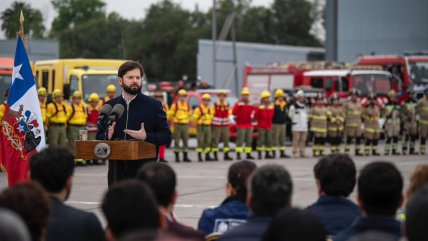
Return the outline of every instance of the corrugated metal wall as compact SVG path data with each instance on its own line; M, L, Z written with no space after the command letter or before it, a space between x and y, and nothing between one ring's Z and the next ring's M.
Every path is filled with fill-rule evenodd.
M32 61L50 59L55 59L59 58L59 42L55 40L42 40L28 39L28 51L29 59ZM0 57L14 57L16 46L16 40L0 40Z

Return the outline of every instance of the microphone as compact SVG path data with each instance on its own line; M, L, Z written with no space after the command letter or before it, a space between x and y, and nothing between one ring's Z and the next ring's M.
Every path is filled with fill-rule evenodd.
M98 130L96 138L98 140L106 140L107 138L107 127L108 127L107 123L109 119L109 117L112 111L112 106L109 104L104 104L100 112L97 122L97 126Z
M125 109L123 105L121 104L116 104L111 111L111 113L108 119L108 123L107 121L108 126L109 126L123 115L124 109Z

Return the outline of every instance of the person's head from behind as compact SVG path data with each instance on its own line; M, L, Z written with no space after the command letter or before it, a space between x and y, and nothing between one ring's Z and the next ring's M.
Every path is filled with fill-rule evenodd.
M254 173L251 179L249 194L247 199L248 205L255 214L259 216L272 216L282 208L291 206L291 199L293 188L292 180L289 173L283 166L271 164L269 164L258 168Z
M428 165L424 164L423 164L416 166L415 171L411 174L409 185L406 192L406 200L410 200L412 195L419 189L424 186L428 184Z
M30 160L30 176L32 180L41 184L49 194L54 194L64 201L67 199L71 192L72 187L73 175L75 166L74 157L66 148L61 147L49 146L48 148L44 149L40 152L33 155Z
M342 196L347 197L351 194L354 189L356 182L356 168L355 164L349 155L345 154L332 154L327 156L320 159L314 167L314 174L316 181L319 195Z
M138 62L132 61L126 61L126 62L122 64L119 68L118 73L118 79L119 83L125 92L131 95L135 95L141 92L142 86L142 78L144 75L144 71L142 66Z
M2 209L4 208L0 209L0 240L3 241L30 241L31 239L30 234L22 219L16 214L8 209Z
M397 168L392 163L381 161L373 162L365 166L361 171L358 180L358 203L365 216L373 216L394 217L398 208L402 205L403 201L402 188L403 190L403 179L401 174Z
M388 233L377 231L367 231L357 235L348 240L351 241L397 241L397 238L394 236Z
M252 173L256 170L257 166L254 162L245 160L233 163L229 168L228 173L228 181L226 189L226 193L228 197L235 197L244 202L246 202L248 181Z
M279 213L275 215L267 229L263 237L263 241L293 240L312 241L325 241L328 234L321 219L315 214L311 212L306 210L302 210L291 208L283 208Z
M44 240L46 227L51 208L49 202L48 198L42 187L36 183L25 183L23 184L18 184L10 188L3 191L0 195L0 207L8 209L16 213L24 222L31 236L31 241L39 241Z
M409 241L423 241L427 240L428 234L427 223L428 225L428 185L421 188L414 194L413 194L411 198L406 205L406 220L405 224L406 232L405 232Z
M106 236L107 240L116 240L126 233L141 230L158 230L161 225L160 217L156 201L150 188L142 182L137 180L126 180L116 184L107 191L103 199L101 207L107 221L107 225Z
M176 175L173 169L168 165L163 163L157 162L153 162L145 165L140 169L137 175L138 179L146 183L152 190L154 194L158 204L166 208L172 206L175 202L177 197L176 186Z

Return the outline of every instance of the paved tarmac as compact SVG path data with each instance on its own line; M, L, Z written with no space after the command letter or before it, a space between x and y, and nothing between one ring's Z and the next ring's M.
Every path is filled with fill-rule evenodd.
M229 165L233 162L218 161L218 162L200 163L196 162L196 154L192 151L190 155L194 162L192 163L173 163L173 152L168 148L166 157L176 172L178 177L178 191L179 195L177 203L175 206L175 215L179 221L194 227L196 227L198 220L203 209L219 205L225 197L226 176ZM107 165L95 166L77 167L74 179L74 185L71 196L67 202L74 207L96 213L101 220L105 224L100 208L100 201L107 188ZM255 160L258 166L270 163L283 165L290 171L294 184L294 192L292 202L294 206L303 208L315 201L317 197L316 189L312 171L313 167L316 162L316 158L306 158L302 159L285 159L263 160ZM374 160L388 160L393 162L399 169L403 175L407 185L409 177L417 164L428 164L428 156L399 156L389 157L382 156L378 157L354 157L358 170L366 164ZM5 173L0 173L0 188L3 189L7 186ZM355 200L355 193L353 193L350 198ZM310 153L308 147L307 154ZM286 150L289 154L290 149Z

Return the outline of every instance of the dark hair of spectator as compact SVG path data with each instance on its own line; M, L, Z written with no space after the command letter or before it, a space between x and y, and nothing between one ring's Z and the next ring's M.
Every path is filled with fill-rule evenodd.
M172 168L168 165L163 163L156 162L152 162L145 165L138 171L137 178L145 182L152 190L154 194L159 205L166 207L171 203L174 194L176 190L176 175Z
M368 216L395 216L396 212L399 207L402 200L403 180L400 172L392 163L381 161L373 162L365 166L361 171L358 180L358 191L359 197L363 204L365 211Z
M314 174L315 178L320 182L321 187L325 194L333 196L342 196L347 197L351 194L355 187L356 181L356 167L353 161L349 155L345 154L332 154L325 157L321 158L318 162L314 167Z
M413 194L414 193L420 188L423 186L428 184L428 165L426 164L421 164L416 166L415 171L411 174L409 185L406 192L406 198L409 200Z
M159 233L158 230L142 230L144 231L139 231L131 232L126 234L117 241L151 241L158 240Z
M31 239L30 234L23 220L15 213L7 209L1 208L0 209L0 240L3 241L30 241Z
M123 77L127 72L135 69L139 69L142 77L144 76L144 71L142 66L140 63L133 61L126 61L126 62L122 64L119 68L118 73L118 77L123 78Z
M254 171L255 171L257 167L255 163L250 161L244 160L242 161L236 162L232 164L229 168L228 173L228 182L236 192L236 197L240 199L241 201L245 202L247 195L247 190L248 182L249 178Z
M41 184L48 192L53 193L57 193L62 191L65 187L67 180L73 175L75 164L73 156L68 149L61 147L57 147L49 146L48 148L44 149L40 152L33 155L30 160L30 171L31 179Z
M282 208L287 207L291 204L291 199L293 188L291 177L287 170L282 165L269 164L258 168L254 173L251 179L250 191L251 195L251 209L256 215L263 216L272 216Z
M412 197L406 205L406 220L405 224L407 237L409 241L426 241L428 236L428 230L427 226L428 222L428 185L425 185L412 195Z

